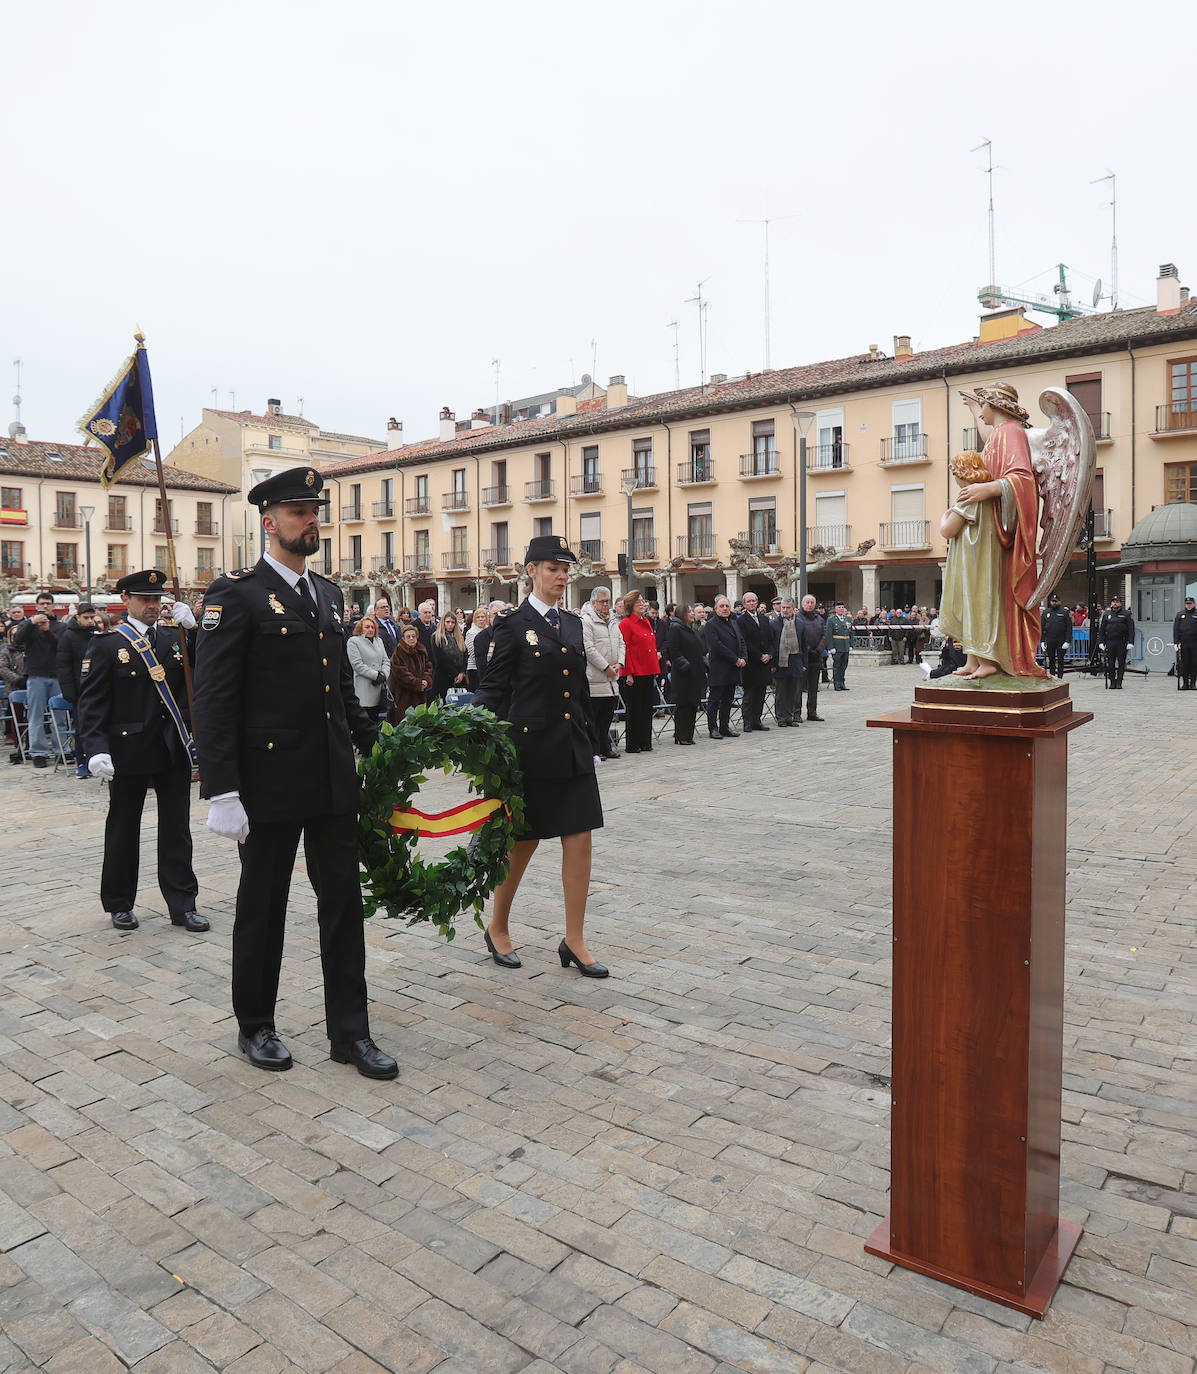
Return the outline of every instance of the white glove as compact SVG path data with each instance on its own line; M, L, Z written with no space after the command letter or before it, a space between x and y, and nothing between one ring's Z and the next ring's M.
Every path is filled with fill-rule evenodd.
M1179 645L1173 644L1172 646L1174 653L1179 652Z
M601 764L602 760L600 756L594 754L593 758L593 762L596 768L597 769Z
M91 776L104 780L110 780L114 777L115 773L111 755L107 753L100 753L91 757L88 763L88 771Z
M247 838L250 830L249 820L238 793L231 793L212 799L206 823L207 828L220 837L243 843Z
M193 629L197 625L193 612L187 604L177 600L172 606L171 615L176 625L186 629Z

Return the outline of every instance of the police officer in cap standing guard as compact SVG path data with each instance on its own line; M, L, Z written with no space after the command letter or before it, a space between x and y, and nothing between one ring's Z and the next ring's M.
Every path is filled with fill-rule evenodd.
M366 1077L388 1079L397 1076L397 1062L373 1043L368 1024L363 915L357 844L359 782L352 745L368 752L377 738L377 725L358 703L344 641L341 591L308 569L306 559L319 549L319 473L300 467L271 477L250 490L248 500L259 512L272 549L253 567L213 582L204 601L197 648L195 711L203 796L212 800L207 826L218 835L239 841L242 868L232 942L232 994L241 1051L259 1069L288 1070L293 1059L276 1033L275 1016L290 881L301 834L309 878L316 895L327 1026L333 1061L352 1064Z
M1048 671L1056 678L1063 680L1068 647L1072 643L1074 626L1071 613L1062 605L1059 596L1053 592L1048 600L1048 607L1042 617L1041 632L1046 654Z
M196 934L209 930L209 922L195 911L199 887L193 870L189 810L193 761L182 655L188 651L185 631L196 626L190 607L179 601L172 605L173 626L158 621L167 574L154 568L125 576L115 584L127 609L127 620L112 633L92 638L80 668L80 689L75 711L77 751L87 762L90 775L110 781L100 899L115 928L131 932L140 925L133 911L138 884L142 815L147 788L154 787L158 809L158 882L173 924Z
M532 539L524 560L533 589L518 609L495 621L489 661L474 701L511 723L511 736L519 751L525 779L526 831L511 852L509 878L495 891L493 913L484 939L495 963L508 969L521 967L508 931L510 911L523 874L540 840L561 837L566 931L557 951L563 969L575 965L586 977L606 978L610 970L593 959L582 932L591 868L591 831L604 825L594 760L598 749L589 729L589 693L581 617L558 607L576 556L562 537L543 534Z

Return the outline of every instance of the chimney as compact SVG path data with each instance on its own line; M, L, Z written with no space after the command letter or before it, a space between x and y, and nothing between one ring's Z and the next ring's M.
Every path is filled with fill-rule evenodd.
M1170 315L1179 313L1181 304L1181 291L1176 264L1167 263L1160 266L1157 282L1157 315Z
M709 381L711 385L727 383L727 373L715 373L710 376Z
M879 345L875 343L870 343L869 348L870 360L875 361L879 359L880 355Z
M503 402L499 409L499 414L498 423L502 425L510 425L513 421L512 402Z
M275 398L268 398L266 405L266 411L268 415L277 415L281 414L281 399Z
M558 389L556 401L555 412L558 416L574 415L577 411L577 400L572 389L563 387Z
M387 422L387 450L394 450L402 447L404 442L403 433L403 423L392 416Z
M625 377L621 374L614 374L609 379L606 394L606 408L610 410L626 406L628 402L628 392Z
M440 424L439 435L441 442L452 441L456 436L456 426L454 413L446 406L442 408L439 418Z
M910 336L901 335L903 336L894 336L894 358L899 359L910 358L913 354Z
M492 422L489 414L485 409L479 408L472 413L470 424L470 429L479 429L489 427Z
M1186 303L1190 300L1190 289L1182 286L1180 289L1181 304Z

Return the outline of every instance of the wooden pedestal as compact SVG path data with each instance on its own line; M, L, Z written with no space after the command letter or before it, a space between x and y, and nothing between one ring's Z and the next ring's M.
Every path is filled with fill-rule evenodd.
M956 684L919 687L911 709L868 722L894 731L893 970L893 1080L890 1213L864 1247L873 1254L1041 1318L1080 1235L1080 1228L1058 1219L1066 844L1067 733L1093 717L1073 710L1064 684L1013 691Z

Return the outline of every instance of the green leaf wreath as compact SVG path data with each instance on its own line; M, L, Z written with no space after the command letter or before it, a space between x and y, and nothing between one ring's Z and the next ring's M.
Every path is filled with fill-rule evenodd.
M365 914L368 918L381 908L390 917L433 922L442 936L451 941L455 935L453 923L460 911L473 910L478 925L485 900L508 875L508 854L524 823L524 802L518 753L508 734L508 725L483 707L471 706L449 709L437 702L408 709L398 725L383 724L377 744L358 766L362 781L359 828L359 854L362 867ZM397 808L404 811L429 772L437 768L447 774L459 771L468 777L472 794L502 803L483 824L438 863L429 864L419 857L415 830L393 830L390 819Z

